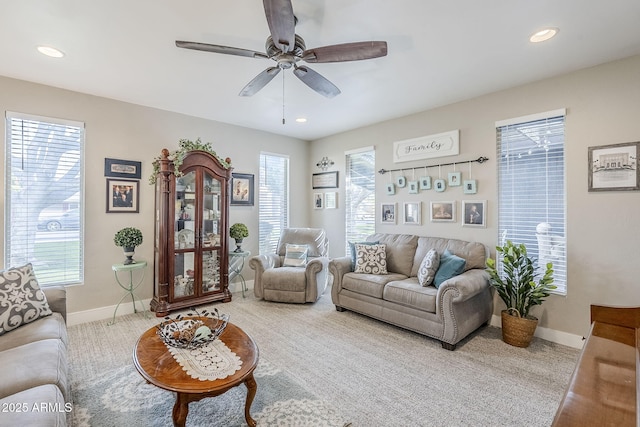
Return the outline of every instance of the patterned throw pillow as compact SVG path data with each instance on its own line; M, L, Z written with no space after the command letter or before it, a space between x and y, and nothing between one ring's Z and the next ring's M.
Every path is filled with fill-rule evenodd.
M286 244L286 251L283 266L300 267L304 267L307 263L308 245L290 244Z
M32 264L30 263L24 266L10 269L0 272L0 336L22 325L52 314L51 310L44 294L41 290L34 274Z
M425 256L422 261L417 275L420 285L424 287L431 285L438 270L440 263L440 257L438 252L434 249L430 249Z
M379 244L379 241L375 241L371 242L364 241L362 242L348 242L350 250L351 260L351 271L355 271L356 257L356 252L355 245L357 244L372 245Z
M356 273L361 273L376 274L380 275L387 274L386 249L386 244L378 244L372 245L355 243L356 255L356 265L354 271Z

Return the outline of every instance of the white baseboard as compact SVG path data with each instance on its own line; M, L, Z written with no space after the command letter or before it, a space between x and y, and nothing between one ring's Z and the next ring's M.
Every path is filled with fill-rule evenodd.
M536 329L534 336L538 337L545 340L560 344L579 349L583 347L584 340L582 336L538 326ZM490 322L491 326L501 327L501 316L494 314Z
M67 325L70 326L93 321L109 319L110 320L113 318L116 305L112 305L83 311L68 313L67 318ZM133 302L123 302L118 308L116 315L117 316L134 313ZM229 285L229 289L236 298L241 296L242 291L241 284L235 282ZM245 295L253 293L253 280L248 280L246 283L248 289L245 291ZM142 300L142 304L145 310L149 310L150 303L151 299ZM140 310L140 301L136 300L137 309Z

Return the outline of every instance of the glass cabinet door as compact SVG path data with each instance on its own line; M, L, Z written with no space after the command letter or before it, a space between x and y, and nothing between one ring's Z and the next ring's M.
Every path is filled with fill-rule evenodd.
M220 235L221 230L220 223L221 182L206 171L203 172L203 191L201 235L203 249L202 258L202 292L220 291L220 265L219 261L221 240Z
M196 208L197 204L196 197L196 173L192 171L180 177L176 178L176 194L174 214L174 275L173 294L175 298L187 297L195 295L196 274L195 263L196 232L195 225Z
M204 250L202 256L202 272L203 272L202 289L202 293L218 291L220 290L220 273L219 250Z

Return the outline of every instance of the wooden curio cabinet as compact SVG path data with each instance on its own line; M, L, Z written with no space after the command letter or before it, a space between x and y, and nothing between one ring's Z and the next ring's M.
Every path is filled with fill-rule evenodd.
M228 287L228 226L229 184L231 177L231 168L228 159L223 163L219 158L205 151L190 151L186 154L180 167L181 176L176 176L173 162L168 158L169 152L165 149L162 153L156 178L155 209L156 220L155 237L154 295L150 305L158 317L165 316L172 311L216 301L230 302L232 297Z

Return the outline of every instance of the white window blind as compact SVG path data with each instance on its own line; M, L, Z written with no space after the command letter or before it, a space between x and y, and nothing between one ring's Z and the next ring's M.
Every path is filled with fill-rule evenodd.
M497 142L499 205L499 244L503 245L506 240L510 240L515 244L524 244L530 257L538 259L538 273L548 261L553 263L556 293L566 294L566 199L564 145L564 113L543 118L536 116L535 119L518 123L511 122L497 127Z
M14 267L31 262L37 278L41 286L77 283L83 282L83 198L84 124L7 112L5 154L6 161L5 184L5 267Z
M261 153L260 157L259 200L259 230L260 254L266 254L275 252L282 230L288 227L289 185L289 159L285 156L274 154Z
M345 253L349 255L349 242L363 241L368 235L375 233L375 151L373 147L346 154L346 189L345 216L346 232Z

